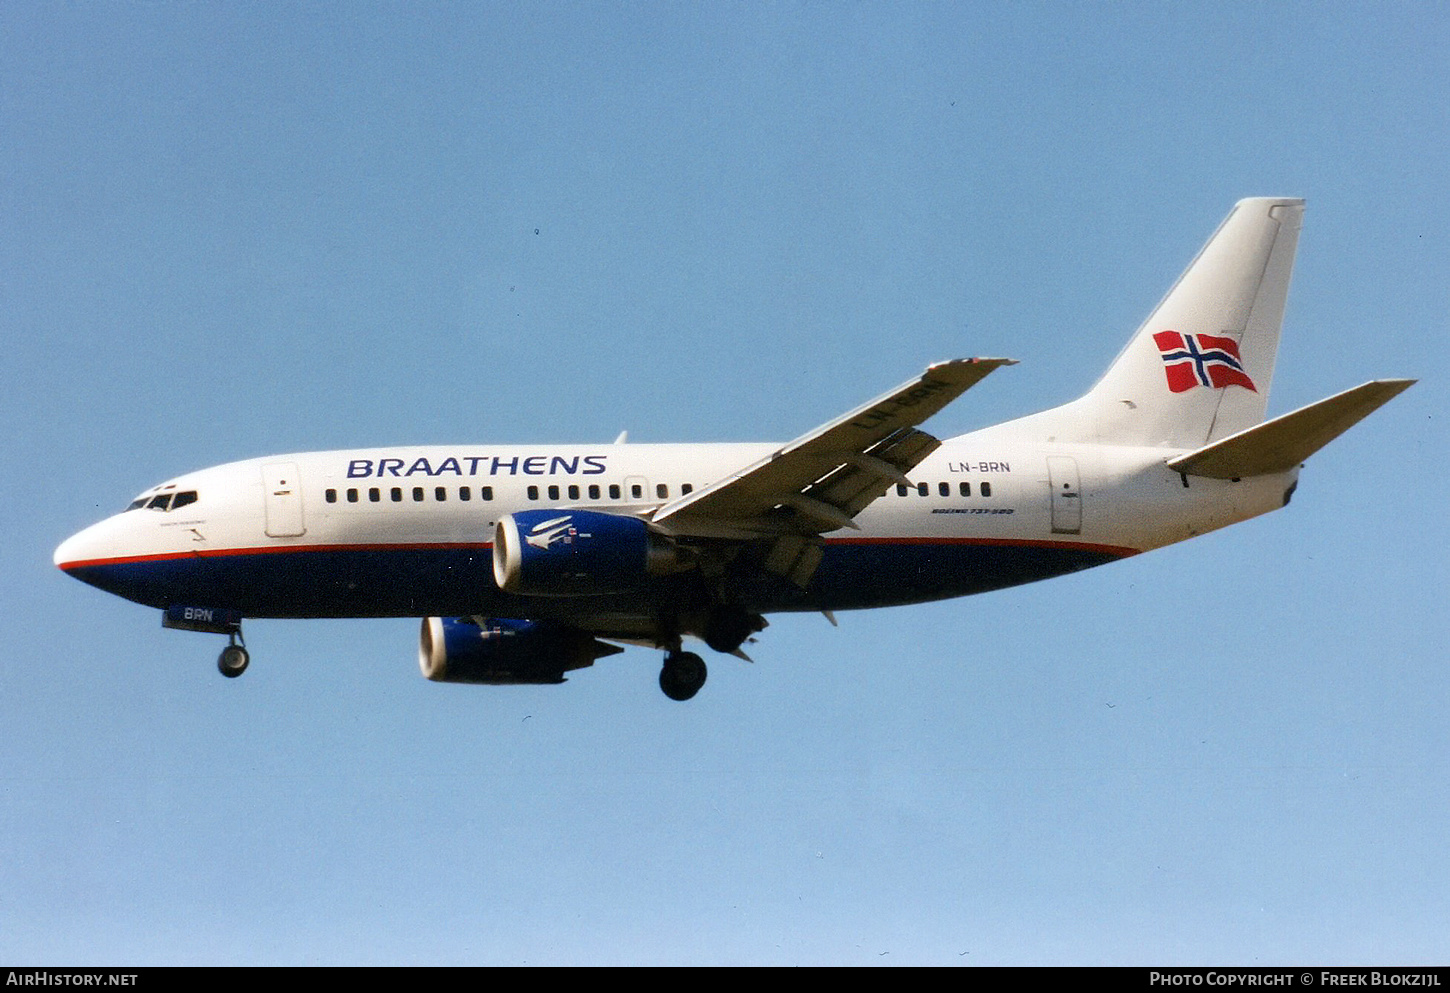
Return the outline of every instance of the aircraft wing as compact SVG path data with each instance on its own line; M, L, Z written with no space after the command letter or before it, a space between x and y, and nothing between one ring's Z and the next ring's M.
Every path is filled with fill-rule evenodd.
M852 518L896 483L905 483L907 473L939 446L941 442L915 427L1000 366L1014 364L1011 359L973 358L934 364L917 378L787 444L760 461L695 492L660 507L651 521L662 530L678 535L743 539L776 536L811 537L844 527L856 527Z

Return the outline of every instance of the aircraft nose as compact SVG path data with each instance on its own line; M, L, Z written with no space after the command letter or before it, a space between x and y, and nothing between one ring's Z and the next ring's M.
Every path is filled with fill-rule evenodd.
M138 530L137 524L152 523L146 520L137 521L135 514L119 514L98 522L66 539L55 550L53 558L57 567L76 580L133 601L155 606L164 604L166 593L154 576L149 576L136 568L137 561L145 559L145 527Z
M96 531L100 525L93 525L69 537L56 548L53 559L56 566L66 572L84 563L98 557L97 552Z
M55 565L65 571L67 564L78 560L79 540L84 532L80 532L66 539L55 550L53 558Z

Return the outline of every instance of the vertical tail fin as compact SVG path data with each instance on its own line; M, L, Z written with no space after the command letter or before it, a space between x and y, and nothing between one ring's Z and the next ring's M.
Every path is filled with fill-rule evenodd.
M1095 386L1076 402L1024 419L1019 425L1058 440L1195 448L1258 424L1264 417L1303 210L1302 199L1253 198L1238 203Z

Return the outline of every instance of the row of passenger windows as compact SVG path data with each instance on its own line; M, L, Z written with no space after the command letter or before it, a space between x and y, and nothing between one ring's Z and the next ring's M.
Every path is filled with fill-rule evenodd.
M377 486L364 490L349 488L343 492L347 503L358 503L362 499L375 503L383 501L383 490ZM403 502L405 498L405 490L401 487L390 487L387 492L390 502ZM411 499L416 502L423 502L427 497L427 487L411 487ZM473 500L473 492L471 487L459 487L457 498L465 502ZM448 500L448 488L440 486L434 488L434 499L439 502ZM339 490L329 487L325 492L326 503L337 503L339 498ZM478 492L480 500L489 501L493 499L492 487L480 487Z
M896 486L897 495L903 497L913 493L923 497L930 496L931 492L930 484L924 482L909 486L901 483ZM937 486L938 495L942 497L950 497L952 492L951 484L947 482L939 482ZM989 499L992 495L992 486L990 482L984 481L979 484L979 495ZM970 482L963 481L958 484L959 496L968 497L972 495Z
M386 489L379 487L338 489L330 488L325 491L326 503L338 503L340 495L348 503L371 502L424 502L429 499L429 487L417 486L407 488L394 486ZM619 484L610 484L605 488L596 483L584 487L572 484L567 486L551 485L542 488L536 485L527 486L526 494L529 501L538 501L546 494L549 501L587 499L595 501L606 499L615 501L624 499L624 488ZM924 482L911 485L897 484L896 491L898 496L916 495L926 497L932 494L931 484ZM449 487L432 487L431 499L437 503L451 500ZM629 500L645 499L645 485L633 482L629 487ZM463 486L456 489L456 500L469 503L474 497L473 487ZM170 509L195 501L196 493L176 494ZM490 485L477 488L478 499L492 502L495 493ZM960 497L971 497L973 484L962 480L956 487ZM655 498L669 499L670 485L661 483L655 486ZM940 497L952 496L952 485L947 482L939 482L935 489ZM992 484L984 480L978 486L978 494L986 499L992 497ZM167 509L163 502L159 507L157 502L172 499L169 495L154 497L149 505L157 509ZM681 496L693 492L692 483L680 485ZM133 502L131 509L147 504L146 498Z
M428 487L416 486L410 490L397 486L388 488L370 487L365 489L349 488L340 492L347 503L372 502L384 502L384 491L389 502L404 502L407 496L414 502L424 502L429 498ZM542 489L551 502L567 498L572 501L586 498L595 501L605 499L605 489L598 484L591 484L585 487L575 484L565 487L550 485ZM447 502L450 498L449 487L437 486L432 488L432 499L436 502ZM629 485L629 499L645 499L645 487L641 482ZM623 487L619 484L611 484L607 486L608 500L623 500ZM456 490L456 500L467 502L473 500L473 487L463 486ZM478 487L478 498L483 501L493 501L494 493L492 486ZM669 484L660 483L655 486L655 496L659 499L668 499L670 494ZM326 503L339 503L340 490L330 488L324 491ZM532 485L527 488L527 498L532 501L541 500L541 487ZM687 483L680 486L681 496L693 492L693 485Z

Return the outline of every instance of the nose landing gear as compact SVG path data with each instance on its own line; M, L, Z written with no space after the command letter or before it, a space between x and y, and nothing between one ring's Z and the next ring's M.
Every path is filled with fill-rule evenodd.
M229 645L221 651L217 661L218 670L227 678L235 678L245 671L249 663L249 654L246 650L241 628L243 618L238 610L189 606L177 604L166 608L162 615L162 626L166 628L208 633L225 634L229 639Z
M222 675L228 678L235 678L241 675L247 668L249 664L249 654L244 645L237 643L238 634L231 634L232 642L222 650L218 658L218 669Z

